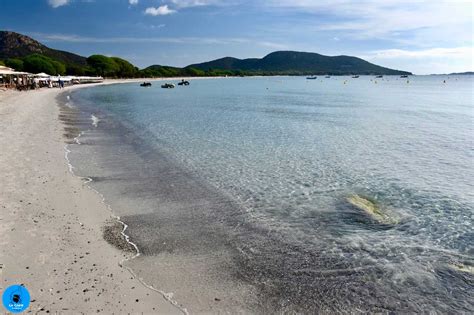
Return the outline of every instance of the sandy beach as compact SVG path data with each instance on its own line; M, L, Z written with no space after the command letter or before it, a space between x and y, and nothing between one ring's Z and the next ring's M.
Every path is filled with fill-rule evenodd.
M86 185L86 181L75 176L70 171L65 156L65 132L63 124L58 118L60 111L56 98L62 92L81 87L75 86L64 90L48 89L26 92L0 91L0 173L3 178L0 188L0 257L1 291L13 284L23 284L29 291L32 299L28 312L63 313L152 313L181 314L182 310L175 306L160 293L147 287L126 269L121 267L121 262L136 255L135 249L119 250L103 239L104 227L108 226L106 239L120 239L121 226L102 200L101 196Z

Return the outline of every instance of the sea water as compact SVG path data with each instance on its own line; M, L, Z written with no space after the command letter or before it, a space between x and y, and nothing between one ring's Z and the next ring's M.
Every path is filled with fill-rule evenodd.
M79 175L92 178L92 186L104 195L106 200L129 227L128 232L143 254L129 265L152 286L173 294L178 303L190 311L313 312L473 312L474 218L474 81L472 76L414 76L407 78L362 76L358 78L339 77L310 80L300 77L229 78L192 80L189 86L161 90L159 80L148 89L133 83L93 87L71 93L71 102L83 115L79 144L70 145L71 161ZM389 220L382 222L349 202L353 195L372 201Z

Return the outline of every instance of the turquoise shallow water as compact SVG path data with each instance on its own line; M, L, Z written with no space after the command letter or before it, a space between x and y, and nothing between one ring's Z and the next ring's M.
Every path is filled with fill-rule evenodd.
M161 89L158 82L148 89L134 84L102 86L73 92L72 99L83 115L81 146L73 147L73 162L83 174L95 179L96 188L106 196L116 211L130 223L130 233L148 256L158 256L164 252L177 253L193 243L192 248L211 246L213 238L223 240L222 247L231 252L236 281L251 283L262 296L268 296L275 310L364 312L369 311L472 311L473 275L457 268L473 266L474 172L474 81L472 77L418 76L407 79L386 76L383 80L361 75L359 79L337 77L308 80L300 77L232 78L193 80L188 88ZM347 203L346 198L354 194L372 198L395 223L383 225ZM189 207L197 204L206 210L193 210L192 236L181 237L178 229L159 226L164 222L189 222ZM171 247L158 245L161 239L174 239ZM92 115L100 119L96 128L87 119ZM214 226L220 226L215 235L203 235Z

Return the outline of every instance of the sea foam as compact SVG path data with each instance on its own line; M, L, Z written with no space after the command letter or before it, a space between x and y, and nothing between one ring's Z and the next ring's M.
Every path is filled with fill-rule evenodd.
M100 121L100 119L94 115L91 115L92 124L96 129L98 125L98 124Z

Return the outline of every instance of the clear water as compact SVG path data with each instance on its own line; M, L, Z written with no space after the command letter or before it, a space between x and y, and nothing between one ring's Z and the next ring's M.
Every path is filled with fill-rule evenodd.
M193 80L190 86L161 90L159 81L148 89L134 84L112 85L80 90L71 95L75 105L83 110L82 147L76 146L74 163L85 175L93 177L98 190L104 193L116 211L130 223L130 232L149 258L203 246L202 254L210 260L216 257L205 253L218 242L231 257L225 264L236 282L249 284L259 300L254 310L321 312L414 311L473 312L474 276L467 270L474 265L473 230L474 208L474 81L472 77L417 76L408 78L337 77L308 80L300 77L240 78ZM348 203L346 198L354 194L372 198L395 223L382 224ZM184 239L172 221L185 225L190 235ZM194 210L190 224L189 207L197 204L204 210L200 221L200 210ZM175 240L173 248L158 245L171 238ZM91 114L100 119L96 128L88 118ZM215 235L206 234L213 226L219 227ZM163 223L171 224L168 230Z

